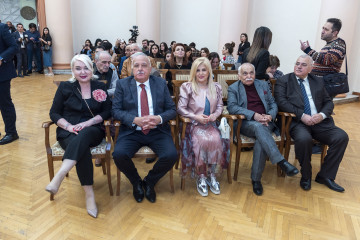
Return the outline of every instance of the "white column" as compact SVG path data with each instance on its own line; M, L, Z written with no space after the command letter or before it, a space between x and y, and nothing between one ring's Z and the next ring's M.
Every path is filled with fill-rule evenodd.
M247 28L248 6L248 0L225 0L221 1L221 5L220 26L219 32L218 53L222 59L221 51L225 43L231 43L231 41L235 41L235 46L233 55L237 60L237 49L240 42L240 36L242 32L247 33Z
M71 9L70 4L70 0L45 0L46 23L52 37L53 55L53 69L70 69L70 63L73 56L73 43Z
M158 44L160 40L160 0L136 0L136 22L139 28L139 35L137 41L139 44L143 39L154 40Z

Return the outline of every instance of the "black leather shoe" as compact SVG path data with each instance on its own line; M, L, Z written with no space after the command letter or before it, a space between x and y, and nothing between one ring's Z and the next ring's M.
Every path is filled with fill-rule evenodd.
M42 70L36 71L40 74L44 74L44 71Z
M157 159L155 158L146 158L146 163L148 164L152 163Z
M345 190L344 188L334 182L334 180L326 178L320 177L322 176L317 175L315 179L316 182L322 184L326 185L326 186L332 190L339 192L344 192Z
M27 74L23 74L23 76L30 76L30 75L26 73Z
M298 169L287 161L285 160L283 160L278 163L278 164L282 170L286 173L287 176L293 176L299 173Z
M32 74L32 70L28 70L27 73L28 74Z
M4 145L12 142L18 139L19 139L19 138L18 134L6 134L0 141L0 145Z
M18 78L19 77L23 78L24 76L22 74L18 74Z
M259 196L263 194L263 189L262 185L260 181L252 181L253 188L253 192L257 195Z
M300 185L303 190L307 191L311 189L311 179L312 178L308 179L302 177L300 181Z
M156 193L154 189L154 186L150 186L144 179L143 184L145 192L145 197L152 203L154 203L156 200Z
M143 189L142 180L139 180L138 183L134 184L133 187L133 195L136 201L140 203L140 201L141 203L144 197L144 191Z

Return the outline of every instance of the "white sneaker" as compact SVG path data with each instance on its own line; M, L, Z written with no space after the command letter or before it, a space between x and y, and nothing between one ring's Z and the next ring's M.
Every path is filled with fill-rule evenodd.
M215 176L211 176L206 179L207 186L208 184L210 188L210 189L213 193L217 195L220 194L220 189L219 182L217 182Z
M208 190L206 182L206 179L203 175L199 177L197 181L197 189L200 195L204 197L207 196L208 196Z

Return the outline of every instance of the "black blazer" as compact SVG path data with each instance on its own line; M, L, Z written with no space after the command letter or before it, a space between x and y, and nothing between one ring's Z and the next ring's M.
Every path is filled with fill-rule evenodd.
M296 124L301 121L302 114L304 113L304 103L302 94L300 86L298 82L294 73L290 73L285 75L276 81L275 89L275 98L278 105L279 111L290 112L295 114L296 116L295 120L292 121L292 125ZM332 110L333 112L334 105L326 90L325 89L323 80L315 75L309 74L308 77L311 92L316 108L318 112L322 112L329 118L331 118Z
M138 116L138 98L136 81L132 75L130 77L117 81L113 102L112 111L114 119L120 120L121 122L119 137L125 136L132 133L136 130L136 126L132 125L134 118ZM171 133L168 121L176 117L176 107L171 97L165 80L159 77L151 76L149 78L151 94L152 95L154 115L159 115L162 117L163 123L157 126L159 130L170 135Z
M17 44L18 50L22 49L21 48L21 44L23 43L19 41L20 35L18 31L17 31L13 33L13 37L14 37ZM25 49L26 49L28 41L28 38L25 38L25 34L26 35L24 31L23 33L23 38Z
M59 119L63 118L73 125L80 123L80 120L82 116L82 97L80 93L77 88L81 89L78 81L72 82L67 81L65 82L61 82L56 92L50 112L50 117L53 122L57 123ZM94 115L99 115L105 120L111 117L111 104L108 94L105 102L95 102L97 103L93 109L91 109ZM91 81L91 92L97 89L101 89L107 94L106 88L104 83L97 81ZM57 129L57 138L66 138L71 133L59 127ZM102 127L98 124L94 126Z
M0 82L4 81L8 81L17 76L15 68L13 63L12 60L14 56L18 51L18 49L15 40L11 34L10 34L8 26L6 24L0 23L0 57L4 59L2 59L2 63L0 67Z
M268 80L270 75L266 74L266 71L269 66L269 51L265 49L260 49L255 58L251 63L252 64L255 66L256 78L256 79L265 80L263 79ZM242 64L248 62L247 59L248 54L250 50L250 48L248 48L244 50L242 57Z

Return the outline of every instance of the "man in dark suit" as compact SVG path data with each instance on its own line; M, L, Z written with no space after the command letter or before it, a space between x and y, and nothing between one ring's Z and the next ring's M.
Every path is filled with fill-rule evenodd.
M23 25L19 22L17 25L17 31L13 33L13 35L16 41L18 48L18 53L16 54L17 60L17 65L18 77L30 76L27 73L27 67L28 69L27 62L27 52L26 47L28 42L28 38L24 31Z
M278 130L273 120L275 119L278 111L278 109L270 90L267 82L261 80L255 79L255 67L249 63L244 63L239 68L239 81L231 85L228 90L228 110L230 114L241 114L245 116L241 126L240 133L249 137L255 138L253 160L251 172L251 176L253 188L253 192L257 195L262 195L263 189L261 182L262 173L264 169L267 155L273 164L278 164L288 176L292 176L300 172L295 167L286 161L279 151L272 136L272 132L277 129Z
M134 76L119 80L117 83L113 101L113 118L121 121L120 132L114 150L113 155L116 166L123 172L133 185L133 194L136 201L141 202L144 197L144 189L145 191L145 197L151 202L155 202L156 198L154 187L158 180L162 177L172 168L178 157L176 149L172 139L168 121L175 118L176 114L176 110L175 105L169 93L165 80L158 77L150 76L151 66L149 58L143 53L136 53L131 56L132 60L132 67ZM140 177L131 158L143 146L148 146L157 154L158 159L153 168L143 180Z
M16 77L16 73L14 65L12 61L13 57L17 52L17 45L14 38L10 33L7 25L0 23L0 109L3 119L5 126L5 130L6 134L0 141L0 146L11 142L19 138L17 132L15 123L16 121L16 114L14 105L11 98L10 89L10 82L12 78Z
M325 90L323 81L317 77L311 74L313 61L309 55L303 55L298 58L294 67L294 73L287 74L276 82L275 91L275 97L280 111L291 112L296 115L290 127L290 134L295 142L295 153L300 163L302 177L300 181L300 186L305 190L311 190L311 185L312 169L310 161L311 161L312 147L313 146L312 139L315 139L329 146L328 151L320 170L315 179L316 182L323 184L335 191L343 192L344 188L335 183L335 178L349 140L345 131L335 126L334 122L331 116L334 106L333 102Z

